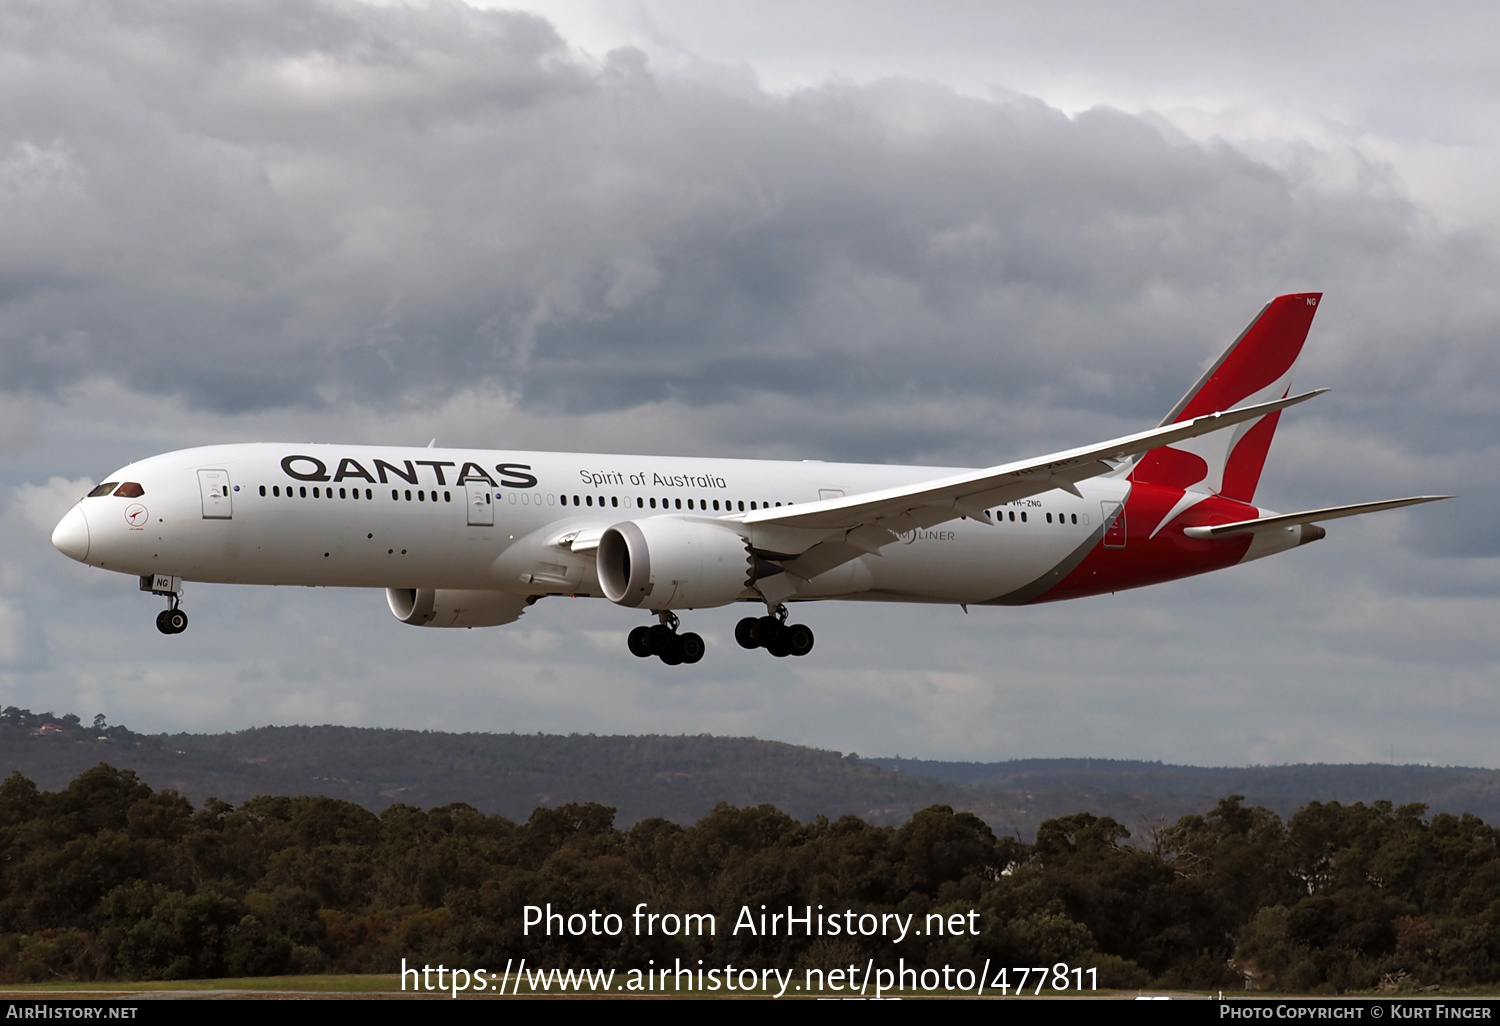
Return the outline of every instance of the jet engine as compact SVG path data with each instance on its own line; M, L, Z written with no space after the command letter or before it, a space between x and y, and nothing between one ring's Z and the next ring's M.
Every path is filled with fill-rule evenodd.
M501 625L518 619L528 605L528 596L485 590L424 589L387 588L386 593L389 609L398 620L416 626L445 627L480 627Z
M605 530L597 548L597 573L606 597L620 605L657 610L705 608L725 605L739 599L752 580L753 561L747 540L726 527L710 522L664 517L621 522Z

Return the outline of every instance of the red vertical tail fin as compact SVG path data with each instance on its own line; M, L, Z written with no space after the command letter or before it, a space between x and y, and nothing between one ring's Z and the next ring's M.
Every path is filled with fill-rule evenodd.
M1249 404L1282 398L1289 394L1293 369L1307 335L1322 293L1301 293L1274 298L1164 419L1162 426ZM1279 413L1145 453L1131 475L1135 481L1217 494L1245 502L1251 502L1279 419Z

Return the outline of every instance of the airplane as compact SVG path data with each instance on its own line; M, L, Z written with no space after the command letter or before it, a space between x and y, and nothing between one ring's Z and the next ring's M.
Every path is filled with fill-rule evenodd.
M697 663L706 651L701 635L682 631L678 613L745 602L765 605L765 614L741 619L734 630L738 645L780 657L808 655L815 642L811 628L790 621L787 604L826 599L1008 606L1072 599L1183 578L1261 558L1324 538L1321 522L1450 497L1426 495L1278 514L1252 502L1281 411L1327 390L1290 394L1291 376L1322 294L1300 293L1273 298L1156 428L1099 443L981 469L729 459L341 445L231 444L180 450L127 465L107 477L64 516L51 537L56 549L87 565L138 577L140 589L167 599L156 626L170 636L186 629L182 582L384 588L390 612L404 624L468 629L512 623L543 596L599 597L656 618L629 631L628 650L672 665Z

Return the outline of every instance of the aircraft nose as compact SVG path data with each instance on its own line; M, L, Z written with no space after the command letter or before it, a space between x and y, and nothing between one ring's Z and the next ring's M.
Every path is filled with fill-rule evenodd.
M80 505L75 505L57 525L51 537L52 544L62 553L80 562L86 559L90 545L88 523Z

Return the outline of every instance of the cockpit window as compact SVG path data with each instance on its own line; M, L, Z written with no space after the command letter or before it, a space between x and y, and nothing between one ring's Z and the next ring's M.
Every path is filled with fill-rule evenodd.
M99 497L108 495L117 487L117 482L110 481L100 484L88 493L87 497Z
M114 494L116 497L137 498L144 495L144 490L140 484L133 482L126 482L121 484Z

